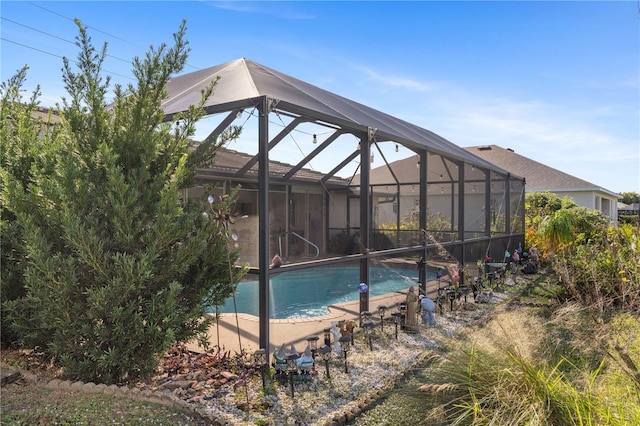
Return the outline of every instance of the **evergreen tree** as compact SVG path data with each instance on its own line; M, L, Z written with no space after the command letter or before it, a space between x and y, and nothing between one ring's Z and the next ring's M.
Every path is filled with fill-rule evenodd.
M52 171L51 165L46 164L46 148L53 145L46 141L55 139L55 129L51 126L51 114L46 120L42 118L36 101L40 93L38 87L27 102L23 100L20 90L26 80L27 66L20 70L8 81L0 85L0 93L2 101L0 105L0 167L2 188L6 190L6 182L10 181L21 191L26 191L33 182L31 170ZM7 203L6 192L2 191L0 219L0 267L1 274L0 301L14 300L24 295L25 282L23 276L24 263L21 254L23 243L15 211L27 208L16 199L14 203ZM3 304L1 315L3 322L1 329L3 345L8 346L15 342L17 337L6 323L7 313Z
M144 59L134 58L133 71L138 86L115 87L113 103L106 102L110 78L101 78L107 45L96 51L84 26L78 21L79 33L76 43L80 49L74 72L71 61L64 59L63 78L68 95L60 109L61 124L42 127L30 117L36 102L22 103L19 94L25 69L2 88L2 231L10 231L6 249L3 241L2 278L11 278L12 297L3 301L2 329L9 325L26 347L38 348L62 365L69 376L107 384L152 375L165 350L176 342L202 337L212 321L204 316L206 305L221 302L232 294L243 270L230 267L238 256L227 244L227 229L233 197L215 200L216 215L203 215L205 200L184 199L184 189L192 185L196 170L212 161L217 148L240 131L236 128L218 138L195 145L190 142L196 121L203 116L203 104L213 92L215 82L203 92L201 102L166 123L161 106L168 78L183 69L188 53L185 22L174 36L174 45L150 49Z
M640 203L640 194L636 192L623 192L621 193L622 197L619 201L625 204L629 205L635 203Z

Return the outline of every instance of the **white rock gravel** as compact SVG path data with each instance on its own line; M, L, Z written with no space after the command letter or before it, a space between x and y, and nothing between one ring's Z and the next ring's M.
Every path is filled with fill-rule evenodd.
M505 299L506 293L495 292L488 303L473 305L475 309L446 312L442 315L436 315L437 326L431 328L421 324L419 332L411 334L400 331L396 341L393 324L385 324L384 334L378 326L373 336L373 352L365 340L361 330L356 329L355 343L347 354L348 373L345 373L344 358L335 354L330 362L330 379L326 379L324 362L317 357L313 380L295 382L294 395L292 399L290 385L273 381L265 396L260 378L253 378L243 385L227 391L214 390L209 394L204 390L192 405L199 412L221 424L236 425L321 425L344 424L345 418L352 418L370 403L392 388L398 379L432 352L440 347L445 340L456 336L470 324L481 318L492 309L493 305Z

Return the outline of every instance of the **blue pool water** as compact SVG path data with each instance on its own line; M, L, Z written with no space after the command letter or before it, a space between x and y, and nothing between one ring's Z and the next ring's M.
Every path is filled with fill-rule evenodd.
M333 266L286 272L273 276L270 280L271 293L270 298L270 318L277 318L281 319L314 317L328 314L328 306L359 299L359 267L337 267ZM370 297L402 290L417 284L417 270L413 268L401 268L375 267L370 270L371 283L369 287ZM238 313L246 313L259 316L258 291L258 280L242 282L239 284L235 295ZM233 298L228 298L224 305L219 307L219 313L234 313ZM429 281L435 279L434 275L426 277Z

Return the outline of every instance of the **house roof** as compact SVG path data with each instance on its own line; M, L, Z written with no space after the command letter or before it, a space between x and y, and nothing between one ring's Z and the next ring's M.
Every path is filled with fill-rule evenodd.
M532 192L545 191L556 192L579 191L597 191L606 193L619 199L620 195L594 184L518 154L513 149L507 149L494 145L484 145L464 148L468 151L513 173L525 177L526 181L526 192Z
M620 211L624 211L635 212L640 211L640 203L625 204L620 202L618 204L618 210Z
M396 183L413 184L420 182L420 166L418 156L414 155L409 157L399 160L371 169L370 183L373 185L387 185ZM428 183L444 183L457 182L458 176L458 171L456 166L452 164L446 164L441 157L430 155L427 158ZM360 175L356 174L353 180L356 185L360 180Z
M296 114L313 120L337 125L348 131L368 134L369 129L374 129L376 141L394 141L415 149L426 149L442 155L501 173L505 171L430 131L287 75L247 59L242 58L219 65L172 78L167 85L168 96L161 106L167 116L188 110L189 106L197 104L201 98L201 91L220 76L214 92L205 105L205 110L210 114L232 111L236 109L256 106L260 98L266 97L270 99L278 110Z
M62 121L59 114L59 111L56 109L44 107L38 107L38 109L32 113L32 118L36 119L40 119L44 121L50 120L48 124L54 124L59 123Z
M244 166L253 155L221 147L217 149L216 154L212 163L208 168L199 168L197 172L200 179L211 177L215 179L226 177L233 179L238 179L236 172ZM318 172L310 169L302 168L294 176L294 178L285 180L289 183L317 183L324 177L324 173ZM277 161L269 160L269 170L270 178L272 182L284 181L283 177L294 166ZM347 180L339 177L333 176L324 183L329 187L343 187L349 184ZM258 178L258 164L254 164L242 177L257 180Z

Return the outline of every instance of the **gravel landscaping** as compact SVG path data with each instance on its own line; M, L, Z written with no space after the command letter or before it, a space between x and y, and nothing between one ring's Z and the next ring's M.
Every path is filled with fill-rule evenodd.
M333 354L329 364L330 379L326 377L325 363L318 357L310 379L303 380L296 376L292 392L291 383L285 379L267 378L264 390L259 367L248 354L213 353L196 354L176 346L167 354L157 375L145 382L112 387L66 381L57 369L39 363L37 354L17 351L2 351L3 363L20 367L26 374L18 381L2 387L2 424L176 424L283 425L336 425L350 422L390 393L398 381L433 352L491 311L495 305L507 297L507 293L494 292L488 303L467 304L466 308L436 316L438 324L434 327L421 325L418 333L399 332L396 340L393 323L385 324L384 331L377 327L372 335L372 351L361 329L355 329L354 344L349 347L346 368L343 354Z

